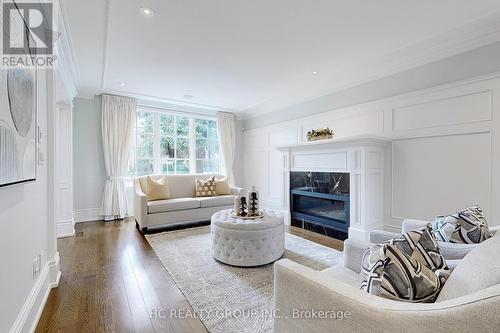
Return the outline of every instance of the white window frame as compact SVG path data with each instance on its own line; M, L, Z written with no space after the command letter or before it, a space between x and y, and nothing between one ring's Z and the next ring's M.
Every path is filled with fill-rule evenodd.
M153 140L154 144L153 149L153 174L162 174L161 167L161 163L162 159L160 155L161 139L161 132L160 119L161 115L185 117L189 119L189 130L188 134L189 150L189 166L190 174L196 174L196 143L195 120L200 119L214 121L217 123L217 119L215 116L178 111L174 110L164 109L138 105L136 109L136 120L137 118L137 113L144 112L153 113L154 117L154 136ZM133 146L134 154L135 176L138 176L137 171L137 125L135 123L133 133ZM220 139L219 142L219 146L218 173L223 173L224 171L222 167L222 157L220 147ZM177 122L174 120L174 133L176 133ZM174 174L176 174L176 169L174 165Z

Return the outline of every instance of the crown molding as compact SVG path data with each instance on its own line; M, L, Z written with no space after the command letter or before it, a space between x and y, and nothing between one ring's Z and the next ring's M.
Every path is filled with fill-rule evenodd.
M66 21L66 14L63 1L60 1L58 7L58 20L57 22L59 31L61 34L59 39L56 44L56 48L58 57L57 66L56 70L58 71L61 80L66 92L67 99L72 100L77 94L79 86L78 85L78 73L75 64L75 60L72 45L71 34L69 28L69 26Z
M309 100L337 92L400 72L459 54L500 41L500 10L482 18L468 23L433 37L411 44L376 60L357 67L334 73L319 81L314 86L287 92L279 96L263 101L243 110L240 116L244 119L253 118Z
M103 93L118 95L136 98L135 99L149 102L169 105L173 106L190 108L190 109L202 111L213 111L211 112L220 111L230 112L234 113L234 111L226 108L210 105L205 104L188 102L171 99L164 98L156 96L135 93L127 92L129 91L104 89L102 92Z
M105 0L104 5L104 37L103 41L102 62L101 85L101 90L104 90L106 81L107 65L108 46L109 36L109 29L111 10L111 5L109 0Z

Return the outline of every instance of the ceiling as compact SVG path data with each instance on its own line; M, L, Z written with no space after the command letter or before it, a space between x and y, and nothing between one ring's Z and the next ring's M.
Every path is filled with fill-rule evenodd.
M500 1L496 0L381 0L377 1L355 0L252 0L141 0L65 0L63 8L74 60L79 94L83 96L105 92L134 96L146 100L189 105L203 109L230 110L247 117L275 110L401 70L500 40ZM140 13L139 7L151 7L154 11L154 17L146 17Z

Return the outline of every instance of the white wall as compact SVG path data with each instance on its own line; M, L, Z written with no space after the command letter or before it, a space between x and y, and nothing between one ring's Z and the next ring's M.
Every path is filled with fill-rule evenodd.
M282 155L274 146L304 141L307 130L329 126L339 138L361 135L373 135L385 137L394 140L386 155L386 179L384 199L384 226L389 229L399 229L402 218L415 218L430 219L436 215L449 213L476 203L482 206L491 225L500 225L500 210L496 208L500 194L500 74L494 74L383 99L245 131L244 137L245 187L255 186L262 191L262 204L270 208L286 209L284 181L281 173L283 160Z
M103 154L101 130L101 97L96 95L93 99L74 98L73 103L73 158L74 198L75 220L77 222L84 220L98 220L102 194L106 179L106 173Z
M55 228L52 213L48 208L51 204L51 189L49 183L48 162L46 158L45 164L37 166L37 180L34 182L0 188L0 222L2 231L0 233L0 261L2 265L0 276L0 332L19 331L28 331L36 319L47 295L51 284L55 283L51 271L50 264L56 260ZM52 78L46 76L46 71L39 71L37 80L38 84L38 124L44 134L44 138L39 148L47 158L48 151L49 133L48 120L49 112L53 112L52 88ZM41 271L33 277L33 260L41 254ZM4 86L1 91L6 91Z

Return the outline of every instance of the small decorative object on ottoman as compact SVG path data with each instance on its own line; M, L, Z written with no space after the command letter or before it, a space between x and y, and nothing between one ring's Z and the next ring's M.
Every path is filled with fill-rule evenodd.
M212 217L211 222L212 254L215 259L227 264L237 266L258 266L268 264L277 260L283 255L284 249L284 220L282 215L276 212L268 210L264 212L263 218L251 219L243 219L232 215L232 209L217 212Z
M260 215L259 204L259 195L258 190L257 192L255 188L254 185L250 191L249 190L247 195L248 199L248 215L251 216L258 216Z

